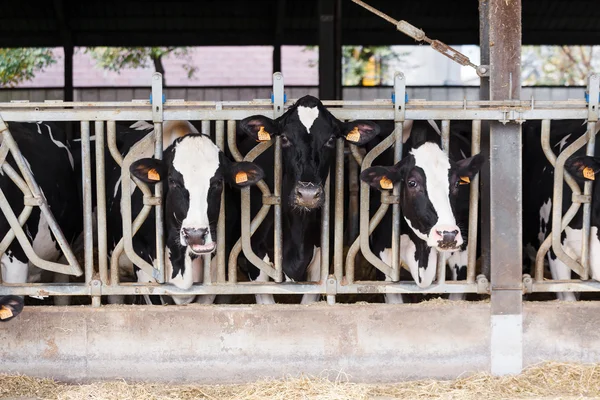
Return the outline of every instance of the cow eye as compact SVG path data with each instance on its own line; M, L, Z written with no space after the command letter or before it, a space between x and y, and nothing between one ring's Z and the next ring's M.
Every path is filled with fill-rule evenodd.
M329 138L329 139L325 144L326 147L333 148L335 147L335 138L333 136Z
M282 135L281 138L281 146L284 147L290 147L291 145L291 143L287 137L288 136Z
M414 188L417 187L418 183L415 180L411 179L410 181L409 179L407 183L410 188Z
M179 182L172 178L169 178L168 183L169 181L169 186L179 188L181 188L181 184Z

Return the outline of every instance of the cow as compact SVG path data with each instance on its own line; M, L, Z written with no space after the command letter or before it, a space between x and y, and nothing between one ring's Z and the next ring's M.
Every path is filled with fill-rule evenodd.
M334 160L336 140L341 137L354 144L363 145L378 135L379 131L378 125L370 121L362 121L342 122L335 118L316 97L308 95L299 99L280 117L274 120L265 116L257 115L246 118L239 123L239 130L248 137L239 143L239 147L242 152L246 152L256 145L256 141L271 140L276 136L281 136L282 158L282 189L281 194L283 238L283 271L286 280L297 281L320 281L320 208L325 200L323 186ZM272 210L252 237L252 249L259 257L268 262L274 258L273 229L274 218ZM256 159L257 164L261 165L266 172L265 181L273 188L273 146ZM246 271L251 281L269 281L268 275L249 264ZM254 188L251 192L251 215L255 216L261 206L262 193ZM260 304L274 303L273 295L256 295L256 301ZM316 301L318 296L305 294L302 299L303 304Z
M0 297L0 322L6 322L14 318L21 313L24 306L24 302L22 298L18 296L9 295Z
M72 243L82 228L82 212L76 185L77 177L74 171L74 160L63 130L53 123L43 122L32 123L10 122L8 127L44 196L53 215L68 242ZM27 221L23 227L36 254L43 259L54 262L58 261L62 253L45 217L41 213L39 208L34 207ZM31 264L21 246L15 238L2 257L1 262L2 278L5 283L39 282L46 279L42 277L42 270ZM0 171L0 187L15 214L19 215L24 208L23 193L4 172ZM0 237L4 237L10 229L9 225L3 213L0 213ZM18 167L10 153L5 162L18 171Z
M244 162L236 163L229 160L211 140L209 136L201 134L187 121L164 123L163 134L166 147L162 160L151 158L149 154L131 164L130 171L133 176L150 185L164 182L163 199L165 234L165 266L167 281L182 289L189 289L193 283L201 280L202 255L214 253L216 246L216 228L220 207L220 201L224 183L239 188L254 185L264 177L264 171L254 163ZM107 206L109 234L109 246L113 249L122 236L120 168L114 164L107 172L107 189ZM155 242L154 210L133 238L133 248L147 263L154 264ZM125 154L140 139L151 132L154 127L139 121L128 129L120 128L121 153ZM132 212L134 218L142 210L143 203L141 192L136 188L132 195ZM154 279L135 266L138 282L154 282ZM184 304L193 301L196 296L172 296L176 304ZM130 263L121 256L120 267L128 267ZM215 296L204 296L205 302L212 302Z
M432 121L413 121L409 134L410 140L403 146L403 158L394 166L374 166L366 169L361 174L361 180L378 190L387 190L400 183L401 236L400 261L407 267L418 287L428 288L436 277L438 253L445 253L454 279L464 277L466 270L468 213L469 199L467 185L479 171L485 159L481 154L465 157L469 149L465 149L466 138L455 140L461 136L460 132L452 131L452 136L456 139L451 141L450 157L441 149L439 131ZM391 264L391 211L387 214L373 233L370 240L373 251L387 264ZM401 294L386 294L386 303L403 303ZM376 192L371 192L371 210L376 210L380 200ZM385 152L376 163L386 158ZM385 162L389 165L390 151Z
M552 220L554 169L543 153L540 143L541 124L538 120L524 123L523 132L523 199L524 207L523 236L525 248L536 250L551 232ZM589 180L593 182L590 238L589 245L590 274L592 279L600 280L600 242L599 237L600 219L598 211L600 207L600 187L594 182L595 174L600 172L599 158L585 155L585 146L569 158L565 164L565 169L579 184ZM585 121L560 120L551 122L550 145L556 156L560 153L588 130ZM576 260L581 261L581 247L583 212L582 206L561 235L562 247L568 255ZM547 258L552 280L571 280L571 271L550 248ZM570 187L564 182L562 211L564 215L572 203L572 192ZM571 292L557 293L558 300L575 301L577 296ZM596 142L595 153L600 152L600 143ZM531 252L530 258L535 259L535 252Z

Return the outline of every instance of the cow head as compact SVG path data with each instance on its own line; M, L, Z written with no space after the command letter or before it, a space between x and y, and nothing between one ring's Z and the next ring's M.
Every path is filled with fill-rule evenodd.
M575 179L581 182L590 181L595 181L596 174L600 173L600 157L584 156L571 156L565 163L565 170L571 174Z
M24 304L22 297L15 296L9 295L11 296L6 296L0 297L0 322L6 322L20 314L23 308Z
M416 236L426 242L428 246L442 252L457 251L463 243L460 227L457 225L455 215L460 185L469 183L472 178L477 174L483 163L484 157L480 154L455 162L451 161L437 143L428 141L419 141L417 134L410 152L398 163L391 167L378 166L369 168L362 172L361 179L365 182L378 189L390 189L396 184L400 184L400 199L403 217Z
M285 205L297 210L308 212L319 208L324 203L323 185L334 157L334 151L337 138L342 137L354 144L363 145L380 133L378 125L369 121L356 121L344 123L335 118L318 99L312 96L301 97L284 115L275 120L259 115L249 117L241 121L240 127L248 135L258 141L272 140L278 134L281 138L283 157L282 174L283 181L282 196Z
M163 161L146 157L131 164L130 171L134 176L147 183L166 182L164 197L165 227L168 247L172 258L175 253L189 256L193 259L200 255L213 252L216 247L216 227L218 220L223 181L239 188L255 184L263 178L264 171L254 163L244 162L236 163L229 161L208 136L199 134L189 134L178 139L165 150ZM184 275L184 263L173 264L173 279L180 272Z

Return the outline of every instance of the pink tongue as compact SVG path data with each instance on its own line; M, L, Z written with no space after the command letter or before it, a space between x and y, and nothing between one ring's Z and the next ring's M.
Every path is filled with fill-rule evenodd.
M212 250L213 247L215 247L211 244L205 245L194 244L196 245L191 245L191 249L195 252L202 252Z

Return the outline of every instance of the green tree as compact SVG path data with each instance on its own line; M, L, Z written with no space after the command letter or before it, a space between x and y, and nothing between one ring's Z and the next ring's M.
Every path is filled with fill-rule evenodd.
M360 85L371 86L376 85L389 84L393 80L390 76L392 63L401 61L402 57L408 54L398 52L390 46L344 46L342 52L343 85L353 86L354 85Z
M587 85L587 75L595 70L600 70L600 46L524 46L522 53L522 80L524 85L562 85L566 86L579 85Z
M6 86L11 87L34 78L36 73L42 71L49 66L56 62L52 49L46 48L0 48L0 86Z
M187 59L183 67L187 74L188 78L192 78L197 70L197 69L192 63L188 48L184 47L92 47L86 49L86 53L90 54L97 64L104 69L119 73L122 68L145 68L152 64L156 72L160 72L163 76L163 81L166 86L165 71L162 59L168 55L172 55L178 58Z

